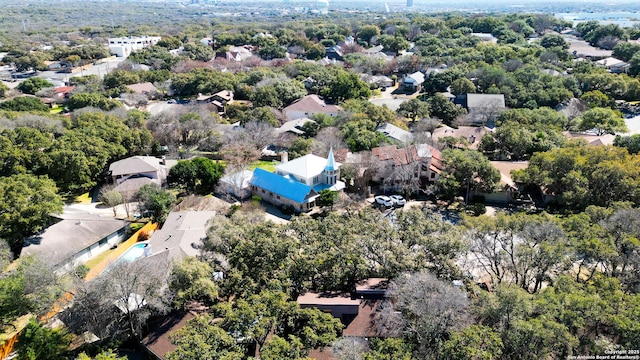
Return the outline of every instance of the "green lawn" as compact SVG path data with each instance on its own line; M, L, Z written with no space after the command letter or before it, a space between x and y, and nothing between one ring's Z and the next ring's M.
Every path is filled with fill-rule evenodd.
M249 169L252 170L256 168L260 168L267 171L271 172L275 172L276 163L272 161L256 161L250 165Z

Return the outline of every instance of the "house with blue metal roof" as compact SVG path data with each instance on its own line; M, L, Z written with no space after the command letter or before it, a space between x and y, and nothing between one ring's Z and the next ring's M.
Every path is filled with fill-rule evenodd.
M339 181L341 164L335 161L332 148L327 159L311 154L277 165L274 173L257 168L254 171L250 184L252 194L259 196L264 200L276 205L290 206L299 212L308 211L314 207L320 191L327 189L334 191L342 191L345 187L344 182Z

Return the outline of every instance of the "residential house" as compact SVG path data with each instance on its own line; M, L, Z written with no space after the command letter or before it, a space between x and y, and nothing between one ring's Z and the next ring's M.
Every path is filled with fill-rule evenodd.
M298 212L311 210L316 204L315 202L322 190L342 191L345 186L344 182L339 181L341 164L335 161L332 148L327 159L311 154L277 165L275 174L259 168L254 169L253 177L250 182L252 193L275 205L291 207Z
M207 237L208 221L218 214L214 211L174 211L169 214L161 229L155 231L149 240L146 252L148 258L167 252L166 256L169 261L179 261L186 257L199 255L202 240Z
M370 86L372 85L379 88L386 88L391 87L395 85L393 79L383 75L379 75L373 76L366 74L361 74L360 76L363 81L367 82Z
M54 97L59 100L67 100L70 98L71 94L72 91L75 90L75 86L61 86L54 88Z
M223 176L219 181L218 188L218 192L224 195L230 195L237 199L242 200L249 198L251 195L250 183L253 176L253 171L247 170L243 170Z
M594 62L598 65L604 67L609 71L613 73L626 73L630 66L630 64L622 60L612 57L608 57Z
M160 185L165 181L170 167L169 162L164 158L158 158L150 156L134 156L114 162L109 167L109 173L114 183L119 184L128 179L143 177L147 178Z
M330 313L334 317L340 319L345 327L342 333L343 337L359 338L366 343L370 338L382 336L374 322L377 311L385 298L388 280L379 278L365 279L357 284L354 291L347 293L334 292L316 293L307 293L298 297L297 302L303 308L316 308L324 312ZM309 357L315 359L334 359L333 349L330 347L315 349L309 353Z
M486 133L493 130L486 127L464 126L460 126L457 128L453 128L446 125L442 125L436 129L435 129L431 137L434 144L437 144L443 137L450 137L459 138L467 141L469 145L463 146L469 149L477 150L481 140Z
M304 131L302 129L305 124L310 122L315 124L315 121L311 119L305 117L285 122L280 128L275 129L275 133L278 134L291 133L299 136L304 134Z
M108 42L109 52L113 55L120 57L126 57L130 55L132 51L152 46L158 43L161 39L161 37L153 36L142 36L140 37L128 37L110 38Z
M372 180L383 184L385 191L389 190L396 191L414 191L424 186L429 183L437 180L442 169L441 160L441 153L432 146L425 144L411 145L404 148L397 148L395 144L382 147L373 148L371 152L373 156L377 159L377 171Z
M596 59L604 58L612 56L613 51L609 50L600 49L592 46L586 41L572 38L565 38L569 43L569 52L573 54L573 56L577 58Z
M425 79L425 77L423 73L418 71L418 72L413 73L406 76L403 81L403 85L405 89L413 92L420 91L423 83L424 83Z
M178 347L171 341L170 336L176 331L184 327L187 323L187 322L195 317L194 313L187 311L182 311L180 312L174 312L158 320L151 323L149 327L150 331L146 337L142 339L141 344L151 357L152 359L163 360L167 359L166 355Z
M338 45L333 45L335 46L327 47L326 50L326 54L325 56L329 59L342 61L343 59L343 53L342 48Z
M229 90L223 90L211 95L207 95L199 94L195 101L198 103L209 103L215 106L217 110L218 114L224 114L226 111L225 106L234 102L234 93Z
M153 98L157 95L158 91L158 90L153 84L149 82L144 82L146 83L139 83L128 85L126 85L126 88L132 91L137 94L145 95L149 98Z
M333 117L337 116L342 109L339 105L327 104L320 96L313 94L311 95L307 95L284 108L284 113L287 120L293 120L308 117L315 114L324 114Z
M406 130L400 128L392 124L388 123L383 123L375 130L382 133L387 137L393 142L401 145L410 143L413 139L413 134Z
M597 135L594 134L580 133L566 131L562 134L571 139L580 139L584 140L587 144L591 146L608 145L613 145L616 136L611 134Z
M493 203L506 204L511 203L520 198L520 193L518 185L513 181L511 173L512 171L525 169L528 165L527 161L514 162L508 161L491 161L491 163L500 173L500 178L499 187L491 193L477 193L475 194L484 197L486 203Z
M243 61L253 56L251 46L233 46L229 47L228 51L224 52L220 52L215 55L216 59L220 58L225 59L230 61L239 62Z
M30 237L25 240L22 252L22 256L34 255L59 272L68 272L124 240L127 233L128 222L110 217L103 217L93 214L92 213L64 213L54 218L56 222L48 227L41 233Z
M462 106L467 110L470 122L484 126L487 125L491 125L497 116L506 109L504 94L470 94L459 95L454 102Z

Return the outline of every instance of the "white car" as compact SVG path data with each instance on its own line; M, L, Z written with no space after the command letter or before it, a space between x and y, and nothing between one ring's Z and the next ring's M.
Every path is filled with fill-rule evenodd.
M379 196L375 196L375 203L382 206L388 207L392 207L393 205L393 201L388 196L380 195Z
M388 198L390 198L394 205L395 206L399 207L403 207L406 203L406 200L400 195L392 195Z

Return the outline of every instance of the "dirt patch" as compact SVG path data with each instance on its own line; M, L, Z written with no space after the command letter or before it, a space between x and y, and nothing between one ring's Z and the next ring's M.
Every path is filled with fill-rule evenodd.
M231 209L232 204L214 196L209 195L207 196L190 195L184 198L183 198L181 202L175 207L174 211L216 211L222 213L226 213Z

